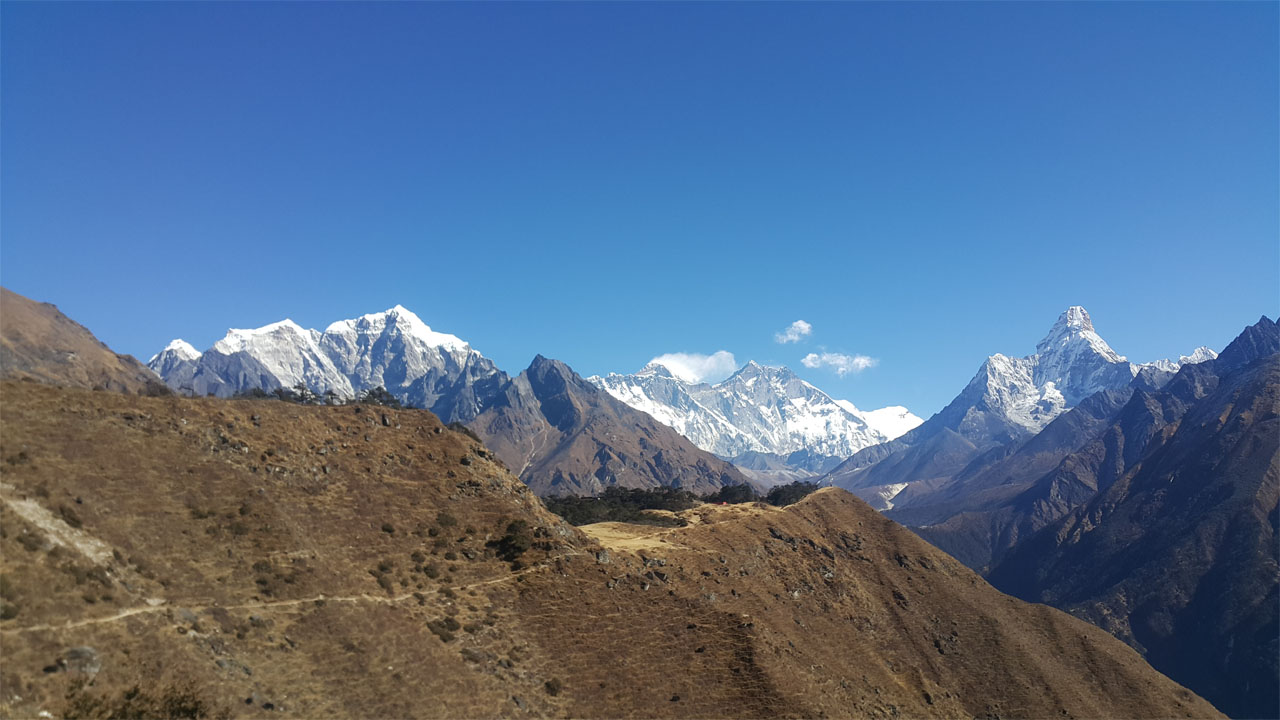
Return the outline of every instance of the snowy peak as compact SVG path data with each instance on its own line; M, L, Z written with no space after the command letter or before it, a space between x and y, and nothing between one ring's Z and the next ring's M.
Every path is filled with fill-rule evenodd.
M384 334L396 334L414 338L429 347L440 347L449 350L463 350L469 347L467 343L454 335L436 332L427 325L413 312L398 304L384 312L368 314L355 318L333 322L325 331L325 335L357 335L380 336Z
M1061 314L1049 332L1037 345L1037 355L1046 358L1058 355L1076 356L1085 353L1092 352L1108 362L1121 362L1125 359L1118 355L1095 331L1091 318L1086 310L1080 306L1071 306Z
M635 375L639 376L656 377L672 379L678 379L671 369L662 363L654 362L650 362ZM615 373L610 373L610 377L616 375Z
M163 350L152 357L148 364L153 363L162 358L167 357L182 361L193 361L199 358L201 354L194 346L182 339L178 338L171 341Z
M151 367L173 388L200 395L211 393L226 396L253 389L270 390L302 384L320 396L330 391L343 398L380 386L409 406L429 408L449 420L471 420L482 408L490 390L506 377L489 361L456 336L432 331L417 315L399 305L385 311L334 322L322 333L286 320L253 329L232 329L203 356L188 345L173 343L154 358Z
M1200 346L1189 355L1181 355L1178 362L1179 366L1191 364L1196 364L1216 359L1219 354L1206 346Z
M766 366L751 360L726 379L714 385L679 378L665 367L652 363L633 375L612 374L587 379L619 400L646 413L679 431L699 447L729 459L748 453L762 453L786 456L795 453L842 458L898 435L897 426L920 422L913 414L893 420L893 413L876 416L877 424L851 404L838 402L785 367ZM893 429L883 433L877 425Z
M289 319L281 321L253 329L229 329L225 337L213 345L212 349L224 354L231 354L244 351L248 348L272 341L267 338L275 338L286 343L291 338L296 338L301 341L309 340L314 343L313 332L305 330Z

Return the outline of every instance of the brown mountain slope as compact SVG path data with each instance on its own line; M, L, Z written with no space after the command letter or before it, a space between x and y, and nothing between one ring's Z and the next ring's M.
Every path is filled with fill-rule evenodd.
M431 413L362 407L312 407L265 401L138 397L6 382L0 416L0 618L0 716L33 717L39 713L322 717L671 716L693 717L860 716L1217 717L1212 707L1154 671L1116 639L1064 614L1002 596L964 567L841 491L825 491L790 509L705 506L686 512L694 526L653 536L654 528L593 526L609 550L548 514L534 496L466 435L445 430Z
M88 330L65 316L52 304L38 303L5 288L0 288L0 377L15 379L29 379L52 384L90 388L96 387L132 393L167 394L167 389L157 376L131 356L115 354Z
M469 425L517 475L539 495L594 495L613 485L636 488L667 486L686 489L699 493L712 492L725 485L748 483L747 477L730 464L702 450L669 427L628 406L584 380L564 363L538 356L527 369L507 383L498 399Z

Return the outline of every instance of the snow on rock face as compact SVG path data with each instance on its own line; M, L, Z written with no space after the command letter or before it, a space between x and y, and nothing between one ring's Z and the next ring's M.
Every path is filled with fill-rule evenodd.
M887 440L893 440L922 424L923 419L915 415L903 406L890 406L870 411L860 411L847 400L838 400L837 403L854 414L863 418L867 424L885 436Z
M999 354L990 356L962 395L973 395L978 407L1030 432L1037 432L1062 413L1096 392L1126 387L1143 368L1151 368L1169 373L1176 372L1181 363L1205 361L1217 356L1209 348L1201 348L1177 362L1165 360L1142 364L1131 363L1112 349L1096 332L1090 316L1082 306L1072 306L1061 314L1046 336L1037 345L1035 354L1020 358L1014 358Z
M163 378L166 373L184 365L195 362L202 355L193 346L181 339L174 339L159 353L153 356L147 363L147 367Z
M343 397L352 397L354 393L350 380L337 370L333 362L319 346L320 333L306 329L287 319L255 329L231 329L223 339L214 344L210 352L232 357L242 353L253 357L284 387L293 387L301 383L320 395L331 391Z
M448 420L473 418L481 403L474 394L475 383L495 383L500 371L489 361L456 336L435 332L412 312L398 305L386 311L335 322L322 333L286 320L255 329L232 329L203 356L188 345L175 348L173 342L149 364L171 387L197 394L213 393L225 397L254 387L266 390L303 384L317 394L332 392L343 399L380 385L406 404L434 409L443 401L447 406L441 414Z
M848 401L837 401L783 367L767 367L751 361L724 381L713 385L683 381L663 366L651 364L633 375L612 374L587 380L623 402L672 427L701 448L726 458L753 452L785 455L802 450L829 457L847 457L860 449L890 439L889 433L878 428L879 424L895 432L903 425L913 426L921 421L903 408L885 408L891 412L874 411L874 423Z

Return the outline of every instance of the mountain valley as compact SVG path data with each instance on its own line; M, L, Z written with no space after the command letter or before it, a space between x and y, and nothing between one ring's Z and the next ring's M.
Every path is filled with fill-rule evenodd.
M1107 350L1083 310L1066 312L1034 356L1007 363L994 356L954 403L902 437L861 447L846 461L824 453L858 432L886 437L860 415L782 369L749 363L718 386L688 384L656 365L637 375L584 379L563 363L539 356L520 375L509 377L463 343L432 332L402 308L309 332L283 322L258 331L235 331L205 354L175 340L149 366L226 396L297 382L338 399L387 384L403 398L418 392L443 413L354 402L295 404L272 397L182 397L142 383L126 359L97 374L52 372L67 355L42 351L29 338L57 337L70 347L106 347L54 309L9 313L29 300L7 293L1 312L6 353L35 360L6 364L3 416L1 632L15 659L0 676L10 715L47 707L68 715L105 715L133 707L196 707L204 717L230 714L690 716L712 715L1213 717L1214 707L1152 670L1147 661L1235 717L1254 717L1277 698L1275 510L1279 506L1280 328L1264 317L1224 350L1136 366ZM824 489L791 506L702 504L671 515L673 528L608 522L574 528L544 508L537 495L596 495L608 488L678 488L702 494L737 485L810 479L825 470L877 505L881 514L837 487ZM698 423L719 416L727 445L765 436L775 444L735 455L742 471L659 421ZM419 707L400 684L434 689L445 705ZM652 399L652 415L618 399L626 391ZM363 686L348 682L382 667L390 674ZM1076 615L1016 601L996 589ZM622 665L611 660L619 643L629 648Z

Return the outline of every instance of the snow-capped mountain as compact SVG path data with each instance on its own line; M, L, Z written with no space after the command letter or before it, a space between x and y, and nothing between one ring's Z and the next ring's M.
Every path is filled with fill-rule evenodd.
M184 363L197 361L202 354L191 345L182 339L174 339L161 352L151 357L147 365L154 372L162 377L172 372L178 366Z
M1158 389L1183 364L1213 359L1215 352L1203 347L1175 362L1166 360L1143 364L1132 363L1114 351L1097 333L1085 308L1074 305L1061 314L1031 355L1019 358L998 354L988 357L971 381L951 403L923 424L894 441L859 452L825 476L828 482L860 491L928 479L936 484L960 471L970 460L995 447L1023 441L1044 429L1049 423L1093 394L1106 390L1121 391L1133 384Z
M587 379L628 405L647 413L681 433L699 447L729 459L751 452L784 456L803 451L808 456L844 458L865 447L883 442L922 422L904 408L896 407L864 413L847 401L837 401L785 368L764 366L751 361L723 382L714 385L684 381L661 364L652 363L631 376L614 373Z
M986 412L992 412L1023 430L1036 433L1060 414L1096 392L1126 387L1144 368L1153 368L1165 373L1175 373L1181 365L1213 359L1217 353L1204 346L1176 362L1165 360L1142 364L1131 363L1112 349L1095 331L1090 316L1082 306L1072 306L1062 313L1049 332L1036 346L1036 353L1019 359L997 354L988 359L962 395L981 395L977 407Z
M506 378L492 363L456 336L433 331L412 312L398 305L389 310L333 323L323 332L302 328L289 319L254 329L233 329L204 353L197 352L189 343L176 339L147 364L172 387L183 392L227 396L256 387L267 390L303 384L318 395L330 392L343 399L380 385L408 405L430 408L446 420L468 421L482 411L486 400Z
M1139 368L1151 368L1166 373L1175 373L1184 365L1196 364L1216 359L1219 353L1205 346L1201 346L1189 355L1181 355L1177 361L1165 359L1140 364Z

